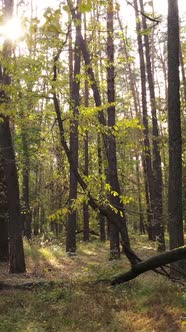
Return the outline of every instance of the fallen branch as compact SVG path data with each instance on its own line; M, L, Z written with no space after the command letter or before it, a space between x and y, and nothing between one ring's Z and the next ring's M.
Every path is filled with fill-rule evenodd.
M135 278L141 274L148 271L153 270L151 271L157 272L156 269L163 266L168 264L179 260L186 259L186 246L184 246L169 251L156 256L152 257L133 266L128 272L124 273L121 274L117 276L112 280L111 284L114 285L126 282Z

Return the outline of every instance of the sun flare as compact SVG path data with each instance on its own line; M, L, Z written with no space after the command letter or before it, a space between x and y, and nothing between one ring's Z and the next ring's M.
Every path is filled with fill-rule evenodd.
M0 26L0 36L5 39L8 39L12 41L15 41L23 37L24 33L23 28L19 19L17 18L12 18L4 24L5 25Z

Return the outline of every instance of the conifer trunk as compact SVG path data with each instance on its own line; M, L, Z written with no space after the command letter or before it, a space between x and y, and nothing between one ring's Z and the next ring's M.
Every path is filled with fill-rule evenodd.
M7 261L9 256L8 243L8 210L7 191L7 187L5 182L4 171L3 167L2 166L2 160L0 157L0 261Z
M115 77L114 64L114 44L113 35L114 31L113 26L113 16L114 14L113 1L109 0L107 7L107 63L108 61L107 70L107 94L108 102L110 105L107 110L108 116L108 121L109 133L107 139L107 156L108 162L107 177L111 190L109 201L115 207L118 203L118 196L113 196L112 191L116 192L120 195L120 189L118 180L117 169L116 146L116 140L113 132L115 124L115 80L114 75ZM119 231L115 225L111 224L110 227L110 252L111 258L119 258L120 256L119 235Z
M160 153L159 138L159 134L157 116L156 107L155 90L153 77L152 70L150 50L149 40L149 36L146 34L144 34L145 49L146 65L147 76L149 88L152 119L152 138L153 154L152 152L153 158L152 162L153 174L153 190L154 194L153 195L152 205L154 231L156 238L158 246L158 251L164 251L165 249L164 228L163 223L163 219L162 214L163 214L162 191L163 181L162 181L161 158ZM142 22L144 31L148 30L147 29L146 19L144 15L142 15ZM144 13L144 9L143 0L140 0L140 5L142 13Z
M70 94L70 104L72 111L72 117L70 121L70 152L75 166L78 168L78 116L79 112L78 108L80 103L79 101L80 95L79 96L80 82L78 76L80 73L80 54L79 41L79 36L81 29L81 14L78 10L76 26L76 37L74 49L74 58L73 79ZM70 211L67 222L66 233L66 250L69 254L72 253L72 254L76 252L76 217L77 219L76 211L73 207L73 203L77 198L77 179L73 171L73 167L70 163L70 182L69 193ZM79 3L77 0L77 5Z
M149 138L149 129L148 118L147 107L146 84L146 79L145 62L144 57L142 37L140 33L141 29L141 25L139 20L138 13L139 13L137 0L134 0L134 5L136 17L136 29L138 34L137 37L138 44L138 48L140 63L141 88L142 108L142 114L144 130L143 131L144 137L144 141L143 162L144 174L146 185L146 191L147 189L146 196L147 206L150 210L148 214L148 223L147 227L149 238L149 240L155 240L155 235L153 221L153 203L154 199L153 182L153 173L152 169L151 150Z
M179 89L180 85L179 76L179 23L178 4L177 0L169 0L168 3L168 121L169 143L169 172L168 195L169 232L170 249L176 248L184 245L183 227L182 204L182 144L181 125L180 98ZM178 269L186 268L186 261L179 262L173 264ZM172 270L172 274L180 274L173 270Z
M24 234L25 235L27 239L31 239L31 216L30 212L29 195L29 169L30 167L28 145L27 139L27 135L25 131L27 129L23 128L22 129L22 136L23 156L23 160L22 179L22 218L23 222Z
M87 202L84 202L83 207L83 240L85 241L89 241L89 210ZM84 175L88 177L89 171L89 136L88 131L87 129L85 133L84 144ZM84 91L84 101L85 107L88 107L89 90L88 86L88 82L85 76ZM85 38L85 42L86 40L86 14L84 14L84 22Z

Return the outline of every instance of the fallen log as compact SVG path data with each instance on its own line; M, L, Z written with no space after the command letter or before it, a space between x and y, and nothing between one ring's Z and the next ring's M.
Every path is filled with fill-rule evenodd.
M158 255L152 257L144 261L138 263L131 268L132 269L125 273L123 273L113 278L111 282L112 285L114 285L127 282L135 278L141 274L148 271L154 271L158 268L174 262L177 261L181 260L186 259L186 246L183 246ZM184 275L184 270L183 273Z

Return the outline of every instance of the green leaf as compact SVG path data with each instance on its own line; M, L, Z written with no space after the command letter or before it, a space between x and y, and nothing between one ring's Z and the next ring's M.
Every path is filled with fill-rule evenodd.
M92 7L92 4L90 0L85 0L81 2L78 6L78 8L81 13L90 12Z
M119 196L118 192L114 191L111 191L111 193L114 197Z

